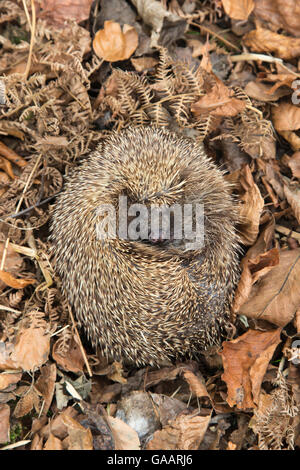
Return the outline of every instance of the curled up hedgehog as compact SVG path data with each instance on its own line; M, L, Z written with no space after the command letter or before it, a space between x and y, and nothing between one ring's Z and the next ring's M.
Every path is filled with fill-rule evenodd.
M223 174L207 156L202 146L189 139L181 138L165 130L149 127L138 127L111 134L68 178L63 191L59 196L55 205L51 228L56 270L61 277L64 291L74 311L79 324L83 326L89 339L94 346L98 345L107 356L140 366L145 364L158 365L167 360L202 351L219 342L229 317L229 308L238 278L238 241L235 229L237 212ZM128 211L131 204L147 208L156 207L194 207L198 205L203 208L204 236L199 246L175 235L174 213L170 211L169 231L160 228L154 233L148 222L132 225L137 228L132 237L128 233L110 232L115 223L98 235L105 217L99 208L115 209L115 220L119 220L121 195L126 202ZM127 219L128 227L133 220L132 214ZM192 208L192 221L195 222L195 210Z

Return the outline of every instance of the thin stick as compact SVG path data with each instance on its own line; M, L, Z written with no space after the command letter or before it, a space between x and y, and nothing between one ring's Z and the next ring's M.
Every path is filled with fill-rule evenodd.
M25 194L28 188L29 184L36 169L42 157L42 155L40 154L37 159L35 164L28 178L23 190L21 197L19 201L16 209L16 213L18 213L21 205L23 201Z
M211 30L207 27L197 23L191 22L188 23L190 24L204 30L204 31L208 33L213 37L215 37L225 44L229 47L238 51L239 53L240 49L239 48L224 38L219 34Z
M30 29L30 31L32 30L32 26L30 17L26 2L26 0L22 0L23 5L25 13Z
M90 377L92 377L92 372L90 367L81 341L74 319L71 309L70 305L68 305L68 308L69 312L72 322L75 332L77 338L79 342L79 346L85 363Z
M242 54L230 56L231 61L235 62L242 61L261 61L273 63L276 62L282 64L283 60L279 58L263 54L249 53L242 53Z
M29 52L26 68L24 74L24 79L27 80L31 65L32 55L35 38L36 24L36 14L34 0L31 0L32 20L31 34ZM26 9L25 12L26 14ZM30 26L30 21L29 24Z
M19 201L16 209L16 213L18 213L28 187L32 177L41 159L42 155L40 154L28 178L23 190L21 197ZM5 247L3 252L1 264L1 268L0 269L3 270L5 262L7 250L7 248L10 238L9 240L9 236L6 240Z
M275 230L280 233L284 235L288 236L297 240L300 242L300 233L293 231L292 230L287 228L283 226L277 225L275 225Z
M9 240L9 238L7 238L5 244L2 256L1 265L0 269L2 272L4 267L7 251Z

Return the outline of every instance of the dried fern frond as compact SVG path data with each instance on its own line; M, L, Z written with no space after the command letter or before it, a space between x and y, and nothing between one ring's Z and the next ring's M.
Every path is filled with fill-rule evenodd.
M269 395L270 402L269 406L258 408L254 413L254 424L253 429L258 436L258 440L259 448L263 450L279 450L283 448L294 449L294 436L295 430L294 425L294 418L299 414L299 409L293 396L292 392L289 388L282 374L279 373L275 382L276 387Z

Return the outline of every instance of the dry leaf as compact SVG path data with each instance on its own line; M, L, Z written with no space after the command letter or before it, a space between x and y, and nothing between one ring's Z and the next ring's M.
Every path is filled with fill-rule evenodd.
M68 434L68 429L64 421L64 416L69 416L74 419L75 419L78 413L72 406L66 408L52 420L41 429L40 433L42 437L48 439L51 433L56 437L62 440L66 438Z
M73 335L69 345L69 350L64 354L61 353L59 348L60 344L59 340L53 345L52 354L53 359L57 362L57 364L65 370L77 373L82 373L85 364L83 356L79 346L75 335Z
M10 439L10 409L9 405L5 404L0 404L0 444L2 444L7 443Z
M9 385L18 383L21 379L22 375L22 373L18 373L4 372L0 374L0 391L6 389Z
M70 416L65 414L63 417L63 421L68 430L69 438L69 450L93 450L93 440L91 430L85 428L77 421Z
M14 369L18 369L20 368L18 364L13 358L12 356L14 351L14 344L9 342L0 342L0 370ZM3 379L4 381L7 379Z
M131 61L132 64L137 72L142 72L146 70L152 69L154 66L158 64L158 60L152 57L147 57L143 56L145 57L136 58L132 58Z
M255 2L255 6L254 13L256 17L265 21L272 29L276 28L276 30L283 29L292 35L296 36L300 36L300 3L296 0L260 0Z
M21 157L15 152L4 144L4 143L0 141L0 155L1 155L14 163L20 167L25 167L27 164L26 160L25 160Z
M116 382L122 383L123 384L127 383L127 379L123 376L123 368L122 363L115 361L114 361L112 365L112 369L108 375L108 378L113 381Z
M210 92L203 96L196 102L191 105L191 111L196 115L194 116L199 116L208 112L216 116L234 116L236 115L245 109L246 103L243 101L234 97L234 91L225 86L223 82L216 77L216 83L213 87Z
M13 274L17 274L21 269L23 265L23 261L21 257L12 247L10 243L9 243L7 247L7 249L5 261L5 269L11 273ZM0 255L1 259L2 259L5 243L0 243ZM0 279L0 288L3 289L7 284Z
M288 201L299 224L300 224L300 188L299 184L295 185L289 183L289 179L285 177L283 177L284 181L288 184L284 184L284 193Z
M45 329L41 327L35 328L34 326L26 329L22 329L18 335L16 340L15 349L12 354L12 358L23 370L32 371L40 367L47 361L50 350L50 337L49 333L46 333Z
M284 326L292 320L296 311L300 305L300 291L299 287L300 269L300 249L286 251L280 250L279 264L276 266L256 283L252 287L248 300L239 308L239 313L251 318L266 320L278 326Z
M40 398L37 392L34 387L26 386L22 386L18 388L17 393L22 395L17 404L14 410L14 417L18 418L22 417L31 412L33 406L38 414L40 410Z
M279 264L279 250L275 248L264 253L260 254L254 258L245 257L242 261L241 265L242 271L238 286L235 295L233 306L232 305L233 312L238 313L241 307L247 300L250 294L253 285L259 278L263 276L268 272L275 266Z
M300 150L300 138L295 132L289 131L279 131L280 135L286 140L290 143L291 147L294 151L296 151Z
M199 446L202 441L207 429L212 414L205 416L180 415L161 430L154 433L153 438L147 445L147 450L198 450Z
M42 412L42 416L47 414L50 407L52 401L55 388L56 374L56 366L53 362L52 364L48 364L44 366L40 369L41 374L36 382L35 387L41 394L44 400L44 403Z
M194 58L198 57L202 54L204 46L204 43L197 39L188 39L187 42L188 46L192 48L192 57Z
M78 23L85 20L89 17L90 9L93 0L42 0L38 6L37 12L37 16L42 19L47 21L48 25L49 24L63 25L66 20L72 20L78 22Z
M253 408L258 402L260 392L261 384L269 363L272 357L276 347L280 342L280 335L281 329L265 332L253 330L249 330L238 338L229 342L223 342L223 350L221 354L223 359L224 371L222 378L226 383L228 391L227 402L232 408L235 404L240 409Z
M210 400L210 397L206 389L205 383L202 383L200 379L192 372L189 370L185 370L183 374L185 379L188 383L191 391L194 394L198 397L208 397Z
M170 43L174 42L183 36L187 28L187 21L176 14L172 13L165 8L162 3L155 0L132 0L132 2L136 8L139 16L141 17L144 23L152 28L150 47L155 49L158 45L167 47Z
M11 274L5 271L1 270L0 271L0 280L10 287L14 288L15 289L22 289L27 286L36 282L36 280L34 279L18 279L16 278Z
M140 441L137 432L133 429L127 424L123 421L121 419L108 416L107 420L112 431L115 444L115 450L140 450Z
M273 108L272 113L274 127L275 127L277 131L289 131L298 130L300 127L300 108L288 102L284 102Z
M253 245L259 232L259 227L260 217L264 207L264 200L261 195L258 187L255 183L248 164L240 170L240 176L239 183L242 189L243 193L240 197L242 203L240 206L240 218L242 222L239 228L239 235L242 243L249 246Z
M245 88L245 92L249 97L265 102L277 101L281 97L291 94L289 90L281 89L279 88L275 89L271 86L257 81L251 81L247 83Z
M295 58L300 56L300 39L296 39L292 37L285 36L282 34L278 34L267 29L263 28L259 25L257 25L257 29L251 31L244 36L244 42L247 47L256 52L269 52L273 53L278 57L287 60Z
M300 152L296 152L290 157L289 158L286 154L282 159L283 163L289 166L292 172L293 176L299 179L300 179Z
M52 434L50 432L50 435L44 446L44 450L63 450L63 446L61 440L56 437Z
M248 17L253 10L254 8L254 1L252 0L238 0L240 1L232 0L222 0L222 3L225 11L227 15L236 20L247 20Z
M93 47L97 56L109 62L114 62L128 59L135 51L138 45L138 34L134 27L125 24L122 31L119 23L110 20L104 22L104 29L97 31L93 41Z

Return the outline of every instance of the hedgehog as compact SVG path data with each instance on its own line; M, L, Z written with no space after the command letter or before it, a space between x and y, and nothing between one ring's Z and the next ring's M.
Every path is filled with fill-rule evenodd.
M101 352L109 358L138 366L149 365L156 366L172 360L200 353L219 344L230 321L230 306L239 275L238 262L237 210L229 185L224 178L224 174L206 154L203 145L191 139L181 137L164 129L149 127L126 128L119 132L112 131L87 158L68 175L63 190L55 202L51 224L51 238L55 268L62 281L62 287L79 323L93 347L100 347ZM100 234L98 228L104 226L105 217L99 208L114 208L116 221L120 212L120 195L128 206L136 204L149 210L153 207L170 209L169 232L159 227L154 234L149 222L141 223L132 237L111 230L115 223L107 224ZM189 243L183 238L174 238L174 203L179 207L192 206L192 223L195 224L195 206L202 207L202 243ZM133 219L128 216L128 228Z

